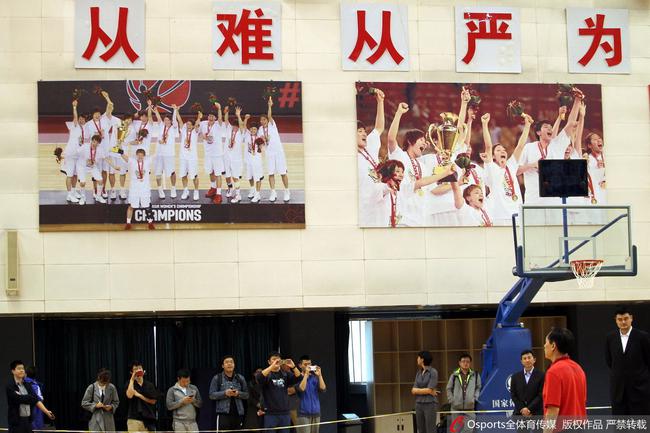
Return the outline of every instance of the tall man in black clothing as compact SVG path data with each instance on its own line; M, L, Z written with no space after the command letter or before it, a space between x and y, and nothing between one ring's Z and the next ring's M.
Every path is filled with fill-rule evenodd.
M151 382L144 380L145 373L141 361L131 361L131 377L126 388L126 395L129 400L128 405L127 428L129 432L144 432L156 430L156 402L159 396L159 393Z
M264 419L264 428L287 427L286 429L274 430L274 432L281 433L289 433L289 427L291 423L288 393L287 388L295 385L301 381L302 376L300 371L291 359L283 360L280 354L276 352L272 352L268 359L269 367L263 370L256 375L256 380L260 386L263 400L266 409ZM289 368L288 373L282 370L283 365Z
M650 341L648 333L632 327L633 317L629 310L625 307L619 307L615 312L615 319L618 330L607 334L605 355L607 364L610 369L610 387L612 411L612 415L650 415Z
M52 412L48 410L40 399L33 391L31 386L23 384L26 376L24 364L21 360L15 360L10 363L10 368L13 376L9 381L6 387L6 393L8 405L8 429L9 433L32 433L31 420L34 406L38 407L46 416L53 420L54 416Z
M513 416L520 417L543 416L543 405L542 394L544 383L544 373L535 368L536 359L530 349L521 352L521 361L523 369L511 375L510 393L515 406Z

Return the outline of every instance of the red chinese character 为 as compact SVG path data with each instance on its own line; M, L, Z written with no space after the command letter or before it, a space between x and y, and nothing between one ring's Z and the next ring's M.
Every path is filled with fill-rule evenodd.
M90 60L94 53L98 43L100 42L109 49L98 57L105 61L110 60L121 48L128 58L133 64L139 57L129 42L127 32L128 8L124 7L119 8L118 28L114 39L111 39L100 26L100 8L96 6L90 8L91 26L91 32L90 39L82 57L88 60Z
M357 24L358 28L357 39L355 46L348 58L353 61L357 61L365 44L371 49L377 48L366 60L374 65L387 51L396 64L399 64L405 59L397 50L393 44L391 30L391 11L382 11L382 24L381 35L379 43L366 31L366 11L357 10Z
M611 67L620 64L622 60L621 33L621 28L604 28L605 14L596 14L596 22L590 17L584 20L588 28L580 28L577 33L581 36L592 36L592 41L590 47L583 57L578 62L585 67L592 59L600 46L603 50L608 54L613 52L612 56L605 59L607 64ZM600 42L605 35L613 38L613 48L609 41Z
M233 54L239 52L239 48L235 40L235 36L241 37L242 60L242 64L249 64L250 60L273 60L274 56L273 52L265 52L265 49L270 48L272 44L270 39L272 31L268 28L273 24L272 18L262 18L263 12L261 8L254 10L255 16L251 18L251 11L247 9L243 9L239 22L237 22L237 14L216 14L217 21L225 21L226 25L223 23L218 24L217 27L225 38L217 50L217 55L222 56L229 49Z
M475 54L476 50L476 41L481 39L502 40L512 40L512 34L508 32L509 24L503 21L512 19L512 14L508 13L466 13L464 15L464 19L469 20L466 25L469 30L468 37L468 45L467 52L461 61L469 65ZM474 20L478 20L478 24Z

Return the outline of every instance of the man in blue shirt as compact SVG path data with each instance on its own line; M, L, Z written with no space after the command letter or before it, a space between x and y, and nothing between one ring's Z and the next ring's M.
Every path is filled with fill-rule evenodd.
M299 366L302 371L302 379L296 387L297 392L300 398L300 404L297 421L298 425L304 425L309 424L309 426L297 428L297 433L318 433L320 420L320 407L319 392L326 392L326 385L320 367L312 365L312 361L308 355L304 355L300 357Z

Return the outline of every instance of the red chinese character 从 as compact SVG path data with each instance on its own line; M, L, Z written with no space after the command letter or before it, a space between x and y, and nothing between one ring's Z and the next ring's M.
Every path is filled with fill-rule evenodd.
M90 60L94 53L98 43L100 42L109 49L99 57L106 62L110 60L121 48L132 63L140 57L132 47L129 41L127 32L128 8L124 7L119 8L118 28L114 39L111 39L100 26L99 21L99 16L100 8L96 6L90 8L91 26L91 33L89 42L82 56L85 59ZM107 46L112 43L110 47Z
M251 17L251 11L243 8L241 17L238 23L236 14L216 14L217 21L225 21L227 26L222 23L218 24L217 27L225 38L217 50L217 55L222 56L229 48L233 54L238 52L239 48L235 40L235 36L241 36L242 52L242 64L249 64L250 60L274 60L274 52L265 52L265 48L270 48L272 44L270 39L271 35L271 30L265 28L273 24L272 18L262 18L263 12L260 7L254 11L256 17Z
M596 14L596 22L590 17L584 20L588 28L580 28L577 33L581 36L592 36L592 41L590 47L583 57L578 62L585 67L592 59L600 46L607 54L614 52L612 56L605 59L607 64L611 67L620 64L622 60L621 35L621 28L604 28L605 14ZM609 36L613 37L614 47L607 41L601 43L603 36Z
M394 45L391 36L391 11L382 11L382 24L381 37L379 43L366 31L366 11L357 10L357 23L358 29L357 40L354 48L348 58L353 61L357 61L363 48L367 44L370 49L377 49L366 59L369 63L373 64L379 60L387 51L397 65L405 59L397 50Z
M468 37L468 45L467 52L461 61L469 65L475 54L476 50L476 41L480 39L503 40L512 40L512 34L508 32L509 24L503 21L512 19L512 14L508 13L466 13L464 15L464 19L469 20L466 25L469 30ZM478 20L478 26L474 20ZM500 24L497 21L502 20Z

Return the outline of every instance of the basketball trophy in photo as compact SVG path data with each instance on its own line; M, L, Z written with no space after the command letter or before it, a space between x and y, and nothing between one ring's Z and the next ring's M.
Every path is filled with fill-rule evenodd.
M426 135L426 139L435 149L441 163L440 165L434 168L434 175L439 174L445 171L445 167L452 163L451 159L456 150L459 139L460 132L456 124L459 118L456 114L449 112L439 114L442 120L442 124L431 124L428 128ZM441 180L443 182L456 181L458 176L454 173Z

